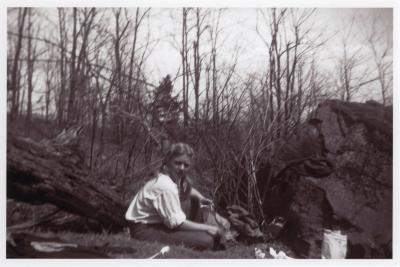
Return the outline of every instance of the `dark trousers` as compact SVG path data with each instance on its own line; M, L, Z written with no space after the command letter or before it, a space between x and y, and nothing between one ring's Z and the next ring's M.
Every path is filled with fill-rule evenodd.
M155 242L159 242L174 245L183 245L190 248L203 250L204 249L212 249L214 246L214 238L206 232L174 229L170 229L163 224L147 224L135 223L130 226L131 237L140 240ZM196 222L203 223L200 207L200 204L198 200L194 198L189 198L189 199L181 202L182 208L188 219Z

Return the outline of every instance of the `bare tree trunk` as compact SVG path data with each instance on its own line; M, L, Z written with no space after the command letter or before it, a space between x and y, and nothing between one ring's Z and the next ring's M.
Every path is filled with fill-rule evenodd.
M27 80L28 86L27 107L26 124L26 128L28 136L29 136L31 124L32 108L32 102L33 82L34 66L36 54L36 44L33 48L32 46L32 9L28 9L28 26L27 30L28 34L28 41L27 48L28 46L27 65Z
M298 26L295 26L295 40L294 55L291 72L290 96L289 103L290 101L289 108L289 114L293 114L293 107L295 100L294 92L296 71L299 59L298 50L299 42L299 31ZM298 84L298 91L300 92L301 88L303 84L301 83L302 84ZM302 94L298 92L298 97L301 98ZM297 107L300 109L300 106ZM297 102L300 103L301 101ZM300 78L301 80L301 75Z
M274 78L274 62L272 56L272 52L270 49L269 56L269 66L268 85L269 105L270 110L269 115L270 113L269 119L270 123L272 123L274 119L275 114L274 109L274 98L273 94ZM272 134L271 136L272 140L274 137Z
M26 88L21 88L20 83L21 83L21 69L19 69L18 74L18 88L20 88L18 91L17 98L18 99L20 100L17 106L18 108L17 113L17 117L22 117L23 110L25 98ZM20 98L21 93L22 91L22 95Z
M215 124L218 123L219 119L219 100L217 88L217 83L218 79L217 74L216 55L216 52L214 48L213 50L212 55L212 85L213 111L213 120Z
M274 86L275 90L277 107L276 120L278 125L281 125L282 112L281 111L282 103L282 99L281 76L281 53L278 49L278 42L277 37L279 29L279 19L276 14L276 9L273 9L272 14L273 23L272 26L272 36L271 47L273 60L272 58L272 64L274 64L274 71L273 75L274 81ZM279 126L276 132L278 138L280 137L281 133ZM278 14L280 18L285 11L285 10Z
M129 20L122 28L120 24L122 22L120 21L122 9L118 8L114 13L115 17L115 32L114 45L115 67L116 83L116 87L118 91L117 102L119 108L123 108L123 104L125 95L123 81L122 77L123 67L123 63L121 57L122 52L123 48L122 40L129 25ZM125 127L123 118L120 116L116 117L117 123L117 128L118 142L121 146L123 144L124 136L124 129Z
M58 8L59 28L59 36L60 40L59 44L60 48L60 63L59 61L60 69L60 89L58 97L57 110L57 119L59 127L64 127L64 116L65 102L66 80L66 48L67 36L65 23L65 10L62 8Z
M82 36L82 42L80 50L77 59L76 65L77 81L75 84L80 84L75 90L74 104L75 122L82 123L85 119L85 115L90 114L90 112L84 112L84 108L87 106L85 96L91 94L87 94L87 90L89 90L90 84L89 78L91 65L88 61L88 54L89 36L91 32L94 19L96 15L96 8L89 8L91 9L84 8L83 13L84 19L79 30Z
M97 107L92 107L92 125L91 134L90 153L89 168L91 171L93 167L94 157L94 146L96 137L97 127L98 116L97 113ZM91 104L94 105L96 105L96 103Z
M53 72L51 70L52 67L51 62L47 62L46 67L46 84L45 103L45 120L48 121L49 117L49 107L51 99L52 83L53 76Z
M188 88L189 80L188 78L189 76L188 71L189 73L188 58L187 60L188 50L187 43L188 39L187 20L189 9L183 7L182 12L182 48L181 52L182 68L182 81L183 101L182 99L183 105L183 123L185 127L188 125Z
M73 8L73 25L72 46L71 56L70 71L70 80L69 91L68 106L68 110L67 119L69 123L72 123L75 119L75 107L74 109L75 101L76 81L77 77L76 68L76 59L77 41L78 37L77 30L77 8Z
M130 58L129 67L128 86L127 88L129 93L128 97L128 101L129 105L132 101L132 98L135 94L135 92L132 87L133 87L133 75L135 67L134 65L136 58L135 59L136 54L136 50L137 36L141 20L143 16L139 19L140 12L140 8L136 8L135 20L134 29L133 39ZM137 106L135 104L131 106L133 107ZM136 102L136 99L133 100ZM130 111L130 108L127 109Z
M24 28L25 20L27 14L28 8L19 9L18 20L18 33L17 42L15 50L15 55L13 60L13 64L12 68L10 90L12 92L11 109L11 122L15 121L17 117L18 113L18 106L19 100L17 96L19 92L18 79L18 73L20 68L19 63L20 55L22 47L22 41Z
M201 60L199 51L200 41L201 32L202 32L200 20L200 8L196 8L196 39L193 44L194 58L194 78L195 76L194 83L195 105L195 115L194 113L195 121L197 122L199 118L199 89L200 85L201 65Z
M210 73L211 63L209 63L206 68L206 86L205 91L206 95L205 100L205 105L204 118L207 122L209 120L210 102Z

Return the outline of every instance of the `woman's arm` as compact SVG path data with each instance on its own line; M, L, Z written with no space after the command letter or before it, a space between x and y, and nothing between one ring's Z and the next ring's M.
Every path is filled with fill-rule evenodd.
M193 197L195 197L199 199L205 198L204 197L199 191L192 187L191 190L190 195Z
M190 195L193 197L198 198L201 204L212 204L212 201L209 199L203 196L199 191L192 187L191 190Z
M200 231L204 231L213 236L217 236L219 231L219 228L216 226L209 225L195 222L189 220L185 220L182 224L177 227L177 229L184 230Z

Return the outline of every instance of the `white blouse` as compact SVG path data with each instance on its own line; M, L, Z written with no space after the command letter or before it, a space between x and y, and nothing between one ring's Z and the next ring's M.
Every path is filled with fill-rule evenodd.
M186 216L182 210L177 186L168 175L159 173L158 176L152 179L145 184L136 195L132 201L126 213L125 218L136 223L152 224L159 223L164 223L168 228L172 229L180 225L186 220Z

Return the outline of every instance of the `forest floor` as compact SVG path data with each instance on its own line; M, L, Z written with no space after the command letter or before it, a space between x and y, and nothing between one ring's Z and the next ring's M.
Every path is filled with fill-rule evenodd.
M120 259L145 259L150 257L160 251L160 249L167 245L162 243L141 241L130 238L128 233L110 234L77 233L69 232L51 233L53 232L32 232L32 234L38 235L44 237L57 237L66 242L76 244L85 247L103 247L109 257ZM255 248L261 249L265 254L266 259L273 257L268 253L269 247L273 247L277 252L284 251L290 257L296 258L294 253L285 245L278 241L271 241L273 242L250 244L238 243L229 247L225 250L213 251L200 251L191 249L181 246L170 246L169 252L164 255L157 256L158 259L255 259ZM115 252L112 248L121 248L120 252ZM110 248L111 252L107 252L107 248Z

